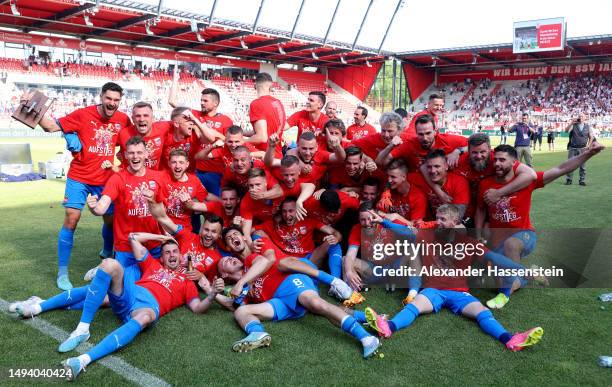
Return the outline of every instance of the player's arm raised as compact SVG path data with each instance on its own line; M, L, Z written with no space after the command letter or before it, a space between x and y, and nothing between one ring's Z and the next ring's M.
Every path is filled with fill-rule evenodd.
M333 151L329 158L329 163L336 163L343 162L346 157L346 153L340 139L336 137L331 136L327 127L325 130L327 138L329 139L328 142Z
M400 136L395 136L390 142L379 154L376 158L375 162L379 167L383 168L392 161L393 157L391 155L392 150L397 146L401 145L403 142Z
M525 188L535 181L537 178L536 172L530 167L524 164L520 164L516 170L516 177L511 181L509 183L498 189L489 189L484 194L484 199L487 204L493 204L500 200L502 196L506 196Z
M103 195L98 201L98 195L88 195L87 200L87 205L91 213L97 216L101 216L105 214L112 202L111 198L107 195Z
M148 250L142 243L150 241L158 241L162 243L168 241L172 241L176 242L172 237L165 235L156 234L140 232L134 232L129 234L128 239L134 256L137 261L143 261L149 254Z
M178 66L175 66L174 69L173 75L173 79L170 90L168 100L169 105L173 108L175 108L179 106L178 98L177 93L178 95L178 89L179 77Z
M174 223L168 216L166 212L164 204L160 202L156 202L152 191L143 191L143 196L147 199L150 213L165 231L173 235L179 231L179 226Z
M255 279L259 277L272 267L276 259L275 254L273 248L265 251L260 255L255 258L251 266L248 270L233 287L230 293L233 297L238 297L242 291L245 284L252 282Z
M263 160L265 165L270 168L276 167L280 167L281 163L281 160L275 158L275 150L276 146L280 140L277 133L275 133L270 136L268 140L268 144Z
M313 195L316 188L315 184L311 183L301 183L301 187L300 194L296 201L296 205L297 217L299 221L305 219L308 213L304 206L304 202Z
M592 157L601 152L605 147L601 144L596 141L593 141L586 151L579 155L573 157L565 161L557 166L550 169L544 172L543 179L543 183L547 184L553 181L559 177L573 171Z
M51 118L47 111L43 116L38 125L46 132L53 132L62 131L62 129L55 119ZM22 94L20 99L20 103L25 103L32 98L34 92L26 91Z

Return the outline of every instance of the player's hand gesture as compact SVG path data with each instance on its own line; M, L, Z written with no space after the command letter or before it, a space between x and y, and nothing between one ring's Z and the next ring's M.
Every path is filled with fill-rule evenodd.
M230 296L233 298L237 298L241 294L244 287L244 283L240 280L239 280L230 291Z
M218 139L213 143L211 144L211 148L220 148L224 146L225 144L224 140Z
M216 292L219 293L223 293L225 289L225 284L223 279L215 277L213 280L213 286Z
M350 190L346 191L342 191L345 192L348 196L353 197L359 199L359 194L357 192Z
M268 191L263 190L261 191L255 192L251 192L250 195L253 200L261 200L266 198L266 192Z
M436 193L436 194L441 201L446 204L451 204L453 200L453 197L441 189L438 189Z
M347 270L345 274L344 281L349 284L349 285L352 289L356 291L360 291L362 286L362 280L358 273L354 270Z
M237 226L242 228L243 218L239 216L234 216L234 218L232 220L232 224Z
M301 221L305 219L307 217L308 213L306 209L304 208L303 203L299 202L296 202L296 216L299 221Z
M301 167L301 174L306 175L310 174L312 171L312 166L309 164L302 164Z
M169 241L176 243L178 246L178 243L173 236L169 235L165 234L167 235L160 235L159 237L159 241L163 243L167 242L171 242Z
M97 205L98 201L98 196L96 195L90 195L92 194L88 195L87 199L86 199L88 207L93 210Z
M322 188L314 192L313 195L312 195L315 200L320 200L320 198L322 194L325 190L326 189Z
M253 251L257 253L261 253L261 251L264 245L264 241L260 238L261 239L257 239L252 242L252 246L251 247Z
M328 129L326 127L325 132L326 136L328 140L327 142L329 147L333 149L335 149L341 146L341 139L330 134Z
M460 152L456 150L447 155L446 158L448 165L451 168L455 168L458 164L458 163L460 156Z
M191 271L186 273L186 277L189 279L193 281L197 281L198 284L203 291L208 295L213 292L215 291L211 284L206 277L202 273L197 270L193 270ZM198 277L197 279L193 279L197 276Z
M378 224L382 223L384 219L376 212L372 210L371 210L367 212L369 212L371 216L371 219L372 223L378 223Z
M490 206L496 203L501 199L502 195L499 194L499 190L491 188L486 191L483 196L485 203Z
M323 241L328 243L329 245L333 245L338 243L338 239L333 235L326 235L323 239Z
M192 200L191 195L186 191L180 191L178 195L179 200L184 204Z
M588 151L589 154L594 155L602 151L605 147L604 145L594 140L590 145L587 151Z
M372 173L376 171L378 167L374 161L369 161L365 163L365 168L367 172Z
M153 191L148 189L146 189L141 192L142 196L150 203L155 203L154 196L155 196Z
M276 147L280 140L278 135L277 133L273 133L268 139L268 146L272 148Z
M396 147L402 144L403 144L403 142L400 136L397 135L392 138L391 143L394 146L392 147Z

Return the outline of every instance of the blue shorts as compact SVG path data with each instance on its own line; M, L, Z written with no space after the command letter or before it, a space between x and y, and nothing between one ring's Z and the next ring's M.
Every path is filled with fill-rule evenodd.
M280 285L276 291L273 298L267 302L272 305L274 312L273 321L280 321L300 318L305 315L306 310L299 302L298 297L305 291L312 290L318 293L318 290L309 276L302 274L292 274L285 279Z
M515 233L501 242L499 246L492 251L500 254L504 254L504 244L508 238L515 238L521 240L523 244L523 249L520 256L522 258L526 257L534 251L536 247L537 237L535 232L531 230L522 230Z
M196 175L199 179L202 184L206 189L209 192L219 197L221 193L221 184L222 174L214 172L209 172L198 170L196 170Z
M124 269L124 282L128 279L130 283L134 283L141 278L141 271L137 261L134 256L132 252L115 251L115 259L121 264ZM158 259L161 254L161 247L157 247L151 250L150 253L152 257Z
M102 185L90 185L79 182L70 178L67 178L66 182L64 198L62 205L66 208L72 208L82 210L85 205L88 194L97 195L100 199L104 188ZM112 202L105 214L106 215L112 215L114 212L114 205Z
M465 307L472 302L481 302L468 292L464 292L449 290L440 290L432 288L427 288L418 293L427 297L432 304L434 312L437 313L443 308L447 308L457 315L460 315Z
M111 308L116 315L125 322L131 319L131 313L137 309L148 308L155 310L155 320L159 319L159 306L157 301L151 293L146 288L137 285L124 276L123 291L120 296L115 295L110 292L108 294Z

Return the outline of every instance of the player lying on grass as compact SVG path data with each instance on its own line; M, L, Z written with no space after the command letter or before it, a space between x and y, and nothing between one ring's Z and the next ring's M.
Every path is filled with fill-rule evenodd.
M265 239L260 253L252 251L246 241L241 229L237 227L225 228L223 233L226 244L240 259L232 257L223 257L216 268L220 277L215 285L219 290L223 285L223 280L235 284L230 293L235 299L219 295L216 300L226 307L232 309L236 307L234 314L236 320L247 336L233 344L232 349L239 352L252 350L259 347L270 345L271 337L260 322L263 320L281 321L300 318L308 311L325 317L362 342L364 359L371 356L377 351L380 344L379 340L365 331L361 325L339 307L331 304L320 297L313 278L334 285L333 276L313 268L309 275L282 273L296 260L289 258L283 258L279 250L270 241ZM246 288L248 292L244 298L245 304L239 304L240 296ZM307 267L308 261L303 261Z
M517 158L516 150L510 145L500 145L494 149L494 163L495 175L481 181L478 193L478 205L475 216L476 232L477 237L481 237L486 216L489 221L489 226L491 231L490 244L494 251L502 253L516 262L529 255L536 248L536 235L530 219L531 196L533 191L574 170L604 149L605 147L594 140L585 152L567 160L557 166L542 172L537 172L537 179L527 187L502 198L494 203L485 199L485 193L491 189L499 189L509 184L516 178L516 173L514 168ZM502 308L509 300L510 295L521 287L521 281L517 278L512 278L503 282L503 286L497 296L486 302L487 306L492 309Z
M124 323L121 327L110 333L99 343L86 353L77 357L69 358L62 363L70 372L70 379L74 380L87 365L108 355L130 343L146 327L179 306L186 305L194 313L205 313L214 300L216 292L204 277L198 283L208 295L204 300L200 299L195 284L178 271L180 256L179 246L171 237L145 233L131 233L129 238L135 257L142 271L142 278L134 284L124 277L124 269L116 259L106 259L102 261L91 284L64 292L38 304L21 303L16 306L16 313L24 318L35 316L43 312L65 307L84 300L83 310L79 324L66 341L60 344L58 352L67 352L76 348L79 344L88 340L90 336L89 327L104 298L108 294L112 310ZM159 260L153 259L148 251L142 244L148 241L162 241L162 254Z
M443 308L447 308L455 314L464 316L471 319L475 319L483 331L503 343L509 350L516 351L535 344L540 340L543 334L543 330L540 326L522 333L510 334L493 316L490 310L485 307L481 302L469 293L467 277L450 275L444 276L436 276L432 275L424 277L423 284L424 289L407 305L395 316L389 320L379 315L371 308L366 308L364 312L355 312L354 317L361 322L367 321L382 337L388 338L395 332L411 325L418 316L432 312L437 313ZM436 216L438 227L434 230L421 230L417 235L413 235L413 240L445 245L451 243L457 245L478 242L461 232L457 232L457 226L460 222L460 211L456 206L447 204L439 207ZM450 256L441 254L423 254L415 260L415 265L432 269L465 269L470 267L474 259L483 258L487 260L492 260L494 264L506 267L505 264L514 267L512 261L498 254L488 251L482 244L484 255L467 254L467 249L463 250L465 254L454 254ZM382 223L383 219L372 211L372 222Z

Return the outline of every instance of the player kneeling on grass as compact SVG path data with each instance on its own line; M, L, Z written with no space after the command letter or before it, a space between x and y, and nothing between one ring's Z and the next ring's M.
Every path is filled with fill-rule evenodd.
M82 316L78 326L58 348L58 352L69 352L90 338L89 327L104 298L108 294L113 312L123 320L124 324L108 335L99 343L86 353L77 357L69 358L61 363L69 372L69 380L74 380L87 365L112 353L131 342L145 328L170 311L185 304L193 313L204 313L213 302L216 292L204 277L198 283L208 295L207 299L201 300L194 282L187 280L184 275L177 272L181 256L178 245L171 237L144 233L131 233L129 238L135 257L142 271L142 278L135 283L124 280L124 269L116 259L106 259L101 262L91 285L66 291L38 304L23 302L16 305L15 310L22 318L32 317L46 311L65 307L84 300ZM149 252L142 244L148 241L156 241L163 242L159 261L152 258Z
M543 334L543 330L540 326L521 333L511 334L494 318L490 310L483 305L479 300L470 294L467 282L468 277L449 275L443 276L427 276L423 282L424 289L407 305L395 316L390 321L379 315L371 308L366 308L365 312L355 312L354 316L357 320L366 321L383 337L388 338L395 332L411 325L419 315L438 312L443 308L447 308L455 314L464 316L471 319L475 319L483 331L505 344L507 349L515 352L539 342ZM456 245L472 243L473 239L465 235L464 231L456 230L460 221L459 209L453 205L442 205L438 210L436 216L438 225L435 230L421 231L415 236L415 240L445 244L452 243ZM474 258L483 258L492 262L497 265L515 267L512 261L502 255L489 251L485 248L482 255L464 253L460 254L456 253L452 256L431 254L420 256L420 263L424 268L437 269L465 269L470 267ZM373 221L382 222L382 218L373 214Z
M218 262L217 270L220 277L229 282L236 282L230 294L237 298L233 299L218 295L217 299L221 304L229 308L237 307L234 314L239 325L248 334L245 338L234 343L232 350L239 352L248 351L271 344L271 337L265 330L260 321L265 320L278 321L301 318L307 311L324 316L360 341L363 346L363 357L367 358L375 354L380 344L378 338L368 334L354 318L335 305L330 304L319 296L315 282L309 275L284 273L283 270L293 270L285 265L297 261L292 258L281 258L280 252L270 241L265 239L259 253L252 251L246 242L241 230L236 227L225 228L223 233L226 244L240 259L232 257L224 257ZM308 274L324 283L333 284L339 279L312 267L313 272ZM243 299L247 304L241 305L239 296L247 288L249 293ZM303 265L308 265L305 260Z

